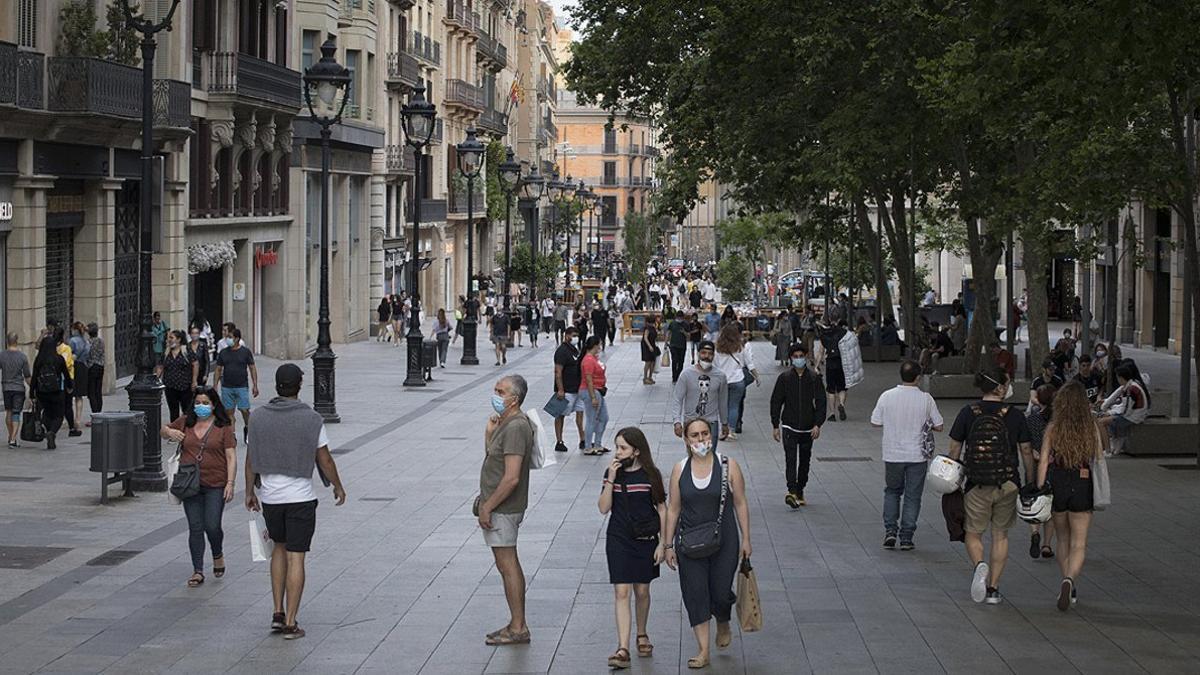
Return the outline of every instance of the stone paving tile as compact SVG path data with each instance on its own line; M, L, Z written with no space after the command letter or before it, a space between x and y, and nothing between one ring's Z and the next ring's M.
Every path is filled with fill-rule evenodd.
M531 506L520 538L534 644L512 648L489 648L481 637L504 620L506 607L498 577L468 509L477 487L481 435L495 369L455 367L435 374L433 390L409 393L396 384L403 353L372 342L339 347L339 409L345 422L329 429L351 500L335 510L323 496L300 619L309 636L289 643L265 631L271 603L267 567L248 563L244 512L236 501L226 513L228 574L197 589L184 588L188 562L183 515L157 494L97 506L95 476L86 471L86 439L68 439L55 454L26 447L6 454L5 475L40 476L40 482L7 484L0 515L4 544L62 546L73 550L33 570L0 570L0 672L493 673L523 672L600 673L615 644L611 587L607 582L603 527L595 502L605 461L569 452L531 478ZM1195 672L1200 665L1200 530L1194 507L1200 488L1188 473L1162 471L1155 460L1118 459L1112 465L1117 506L1096 518L1078 608L1065 615L1053 610L1057 565L1024 557L1024 526L1013 530L1013 552L1002 586L1008 602L1000 607L975 606L966 596L969 570L961 545L947 542L936 498L926 494L914 553L880 550L882 489L877 432L864 423L877 393L892 384L895 364L867 364L868 382L850 393L849 422L830 424L815 448L807 509L795 513L782 504L782 451L769 441L768 385L750 388L744 435L720 448L745 466L766 627L759 634L739 634L728 651L714 652L713 673L893 672ZM627 424L641 424L665 469L681 455L665 416L669 373L654 387L641 386L635 343L609 350L611 435ZM654 587L649 631L657 647L653 659L634 659L633 673L682 673L695 646L681 606L677 576L666 568ZM529 406L538 407L550 395L550 348L515 350L506 372L522 372L531 383ZM144 551L114 568L86 568L85 562L116 547ZM820 458L869 456L865 462L825 462ZM943 415L953 416L961 402L942 402ZM564 435L570 447L579 439L570 422ZM753 346L765 361L767 344ZM117 395L108 408L124 407Z

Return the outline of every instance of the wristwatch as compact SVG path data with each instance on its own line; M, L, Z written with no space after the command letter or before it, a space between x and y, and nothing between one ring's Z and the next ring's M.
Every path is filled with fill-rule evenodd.
M671 543L664 546L664 549L673 549L674 545L675 544Z

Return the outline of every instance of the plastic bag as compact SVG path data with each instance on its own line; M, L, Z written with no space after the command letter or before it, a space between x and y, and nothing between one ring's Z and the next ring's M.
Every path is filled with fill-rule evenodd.
M174 451L169 451L163 462L163 470L168 482L172 481L179 468L180 451L178 448ZM179 505L183 502L168 489L166 494L169 504L174 505Z
M531 467L533 469L541 469L555 464L556 460L552 454L548 455L546 451L548 440L539 416L537 410L533 408L525 409L526 414L529 419L534 430L534 443Z
M271 545L269 534L261 515L255 514L249 519L249 528L251 555L253 562L260 562L268 560L268 551Z

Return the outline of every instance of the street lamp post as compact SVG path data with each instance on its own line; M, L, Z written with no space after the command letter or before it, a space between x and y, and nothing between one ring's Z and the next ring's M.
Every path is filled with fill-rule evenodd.
M422 336L419 319L418 269L420 265L419 254L420 203L419 187L421 183L421 156L423 148L428 145L433 131L437 108L424 98L425 87L419 84L413 90L410 100L401 107L402 124L407 144L413 148L414 156L413 206L410 274L410 287L411 306L409 328L406 336L407 350L407 365L404 386L425 386L422 364Z
M529 238L531 258L530 273L530 302L534 301L536 297L537 267L536 263L539 253L538 239L539 205L546 186L546 180L538 171L536 164L531 167L530 173L521 179L520 186L521 196L532 203L532 211L529 232Z
M509 312L511 299L511 204L514 191L517 187L521 177L521 164L515 161L513 148L507 147L505 160L499 166L499 182L505 196L506 211L505 216L505 254L504 277L504 296L503 305L505 312ZM533 290L531 285L529 301L532 306L532 294Z
M467 181L467 298L463 329L464 344L460 364L465 365L478 365L479 361L476 354L476 340L478 316L474 290L475 285L473 265L474 252L473 247L474 222L473 217L474 199L474 181L480 175L485 147L477 138L477 130L472 126L466 130L467 138L456 146L459 172Z
M583 213L585 209L590 206L590 193L581 178L578 184L574 186L575 196L574 200L579 209L578 218L578 228L581 238L581 245L579 251L579 256L581 261L580 268L580 278L582 279L584 272L583 259L587 257L588 268L590 273L591 264L590 255L590 242L583 241L586 236L583 227Z
M548 182L546 187L551 201L555 204L557 209L564 209L573 199L575 188L570 175L565 181L560 181L556 175ZM570 243L571 235L568 225L565 238L565 251L566 273L564 287L564 292L571 287L571 262ZM566 219L561 220L565 223L570 221Z
M336 407L335 380L335 366L336 356L331 348L329 308L329 223L330 139L332 126L339 124L349 98L348 88L351 80L349 70L336 62L336 39L332 35L321 47L322 56L318 62L306 70L303 77L305 101L312 120L320 126L322 158L320 240L321 244L319 304L317 347L312 357L314 377L314 409L328 423L341 422Z
M130 489L157 491L166 491L168 479L162 468L161 442L158 431L161 425L161 405L163 385L155 373L154 336L151 329L152 317L152 255L154 246L152 212L153 168L155 146L153 135L153 76L156 47L155 35L164 30L171 31L173 15L180 1L173 0L165 18L155 23L142 16L135 16L127 0L121 0L120 4L127 25L142 34L141 49L143 64L142 91L142 141L140 195L139 268L139 300L140 332L136 375L127 387L130 410L143 412L143 465L133 474Z

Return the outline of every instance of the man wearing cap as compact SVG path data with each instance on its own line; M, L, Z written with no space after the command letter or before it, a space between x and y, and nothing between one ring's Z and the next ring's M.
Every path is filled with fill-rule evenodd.
M302 638L305 633L296 622L305 581L305 555L309 551L315 528L317 501L312 482L313 467L319 467L323 481L333 484L336 505L342 505L347 498L328 445L328 439L322 417L308 405L298 400L304 374L298 366L289 363L279 366L275 375L277 396L255 413L255 426L247 444L245 502L248 510L261 510L270 538L274 543L271 562L271 573L274 608L270 629L288 639Z
M718 369L714 369L715 345L711 340L704 340L699 343L697 352L698 360L694 367L683 370L673 389L672 411L675 435L682 438L684 421L702 417L709 423L712 440L712 451L716 451L718 439L726 439L729 432L729 421L726 417L728 393L728 385L725 375Z
M575 345L579 330L573 325L564 328L562 343L555 349L554 360L554 372L555 396L560 400L565 400L566 404L560 414L555 415L556 452L564 452L568 450L563 437L565 418L573 412L580 439L579 446L580 450L585 450L583 414L588 403L586 394L581 397L579 391L582 381L580 349Z

